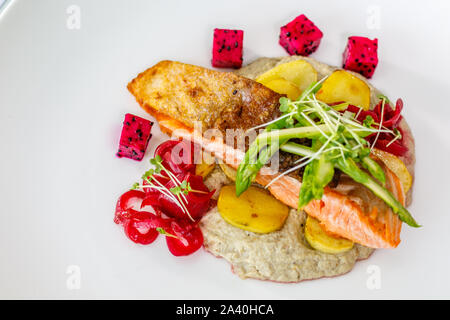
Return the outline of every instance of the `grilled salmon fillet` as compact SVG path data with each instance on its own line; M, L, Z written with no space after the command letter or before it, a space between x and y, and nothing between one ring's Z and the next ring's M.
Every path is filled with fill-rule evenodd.
M162 61L143 72L128 84L128 88L142 107L151 114L158 112L179 121L188 127L193 128L196 121L200 121L202 125L202 131L213 128L219 129L224 133L227 128L233 128L246 130L254 126L271 120L279 111L279 99L281 95L252 80L227 72L219 72L197 66L171 61Z
M190 140L236 169L244 157L245 152L228 145L223 140L206 138L199 129L194 129L195 121L201 121L202 130L216 128L223 132L227 129L248 129L271 120L277 116L279 95L257 82L231 73L215 71L192 65L169 61L162 61L140 74L128 84L128 88L140 105L158 121L161 129L175 137ZM400 243L401 222L392 210L364 187L357 184L350 184L341 190L326 188L322 199L312 201L303 209L310 215L319 219L324 228L331 232L366 246L374 248L394 248ZM301 184L299 180L289 176L283 176L269 186L269 190L275 198L292 207L297 209L299 192ZM404 193L399 179L385 167L389 188L400 202L404 203ZM268 167L263 167L257 175L256 182L264 186L279 174Z

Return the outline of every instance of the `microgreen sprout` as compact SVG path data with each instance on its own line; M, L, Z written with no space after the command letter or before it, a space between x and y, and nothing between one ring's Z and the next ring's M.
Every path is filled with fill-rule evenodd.
M161 227L157 227L156 230L157 231L161 234L166 236L168 237L172 237L178 239L180 238L168 232L162 228Z
M194 221L188 210L186 206L187 202L186 195L192 190L189 184L185 181L181 182L175 175L164 167L161 157L158 155L154 158L150 159L150 163L155 167L148 170L142 175L141 179L147 183L145 184L134 184L133 187L135 189L143 189L147 188L157 190L169 198L193 221ZM175 187L169 189L165 185L161 183L158 179L170 179L175 186ZM163 171L167 176L167 177L161 174Z
M170 188L170 190L173 194L177 195L181 193L187 194L192 191L192 189L189 183L185 180L183 181L182 181L180 185L178 185L172 188Z
M400 139L402 139L402 135L400 131L396 128L392 131L394 131L395 137L385 146L388 147L397 140Z
M389 104L391 104L390 100L384 95L380 94L376 97L380 100L383 100L387 102Z
M386 97L381 95L382 102L381 109L381 114L379 126L379 131L378 131L376 136L372 144L371 149L372 150L375 146L380 134L380 131L382 127L384 116L385 106L387 99Z
M366 128L371 128L372 126L375 122L372 116L368 115L368 117L367 115L363 122L364 126L368 127Z
M135 183L132 185L131 190L134 190L139 189L140 185L137 181L136 183Z

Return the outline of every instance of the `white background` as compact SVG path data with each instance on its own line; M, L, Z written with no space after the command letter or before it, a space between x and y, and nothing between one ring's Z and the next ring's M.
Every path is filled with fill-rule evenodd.
M0 155L0 298L224 298L305 299L318 298L450 298L450 230L449 204L450 156L449 122L450 26L448 1L177 1L81 1L30 1L20 0L12 2L0 17ZM211 57L213 27L240 28L244 30L245 63L259 56L281 56L286 54L277 42L280 27L304 12L325 33L322 43L313 57L330 64L340 65L347 37L351 35L378 37L380 62L372 82L392 99L403 97L405 104L405 114L414 132L417 146L417 172L413 203L410 210L423 227L419 229L403 227L401 246L394 250L377 250L370 259L358 263L352 272L340 277L286 285L252 280L241 280L230 272L230 266L224 260L215 258L202 250L189 257L175 259L167 250L162 236L151 246L139 246L126 239L121 229L112 222L116 198L137 180L145 169L154 146L164 139L155 125L151 148L143 162L115 158L123 116L127 111L146 117L126 88L126 84L140 72L162 59L173 59L209 67ZM66 27L67 9L72 3L81 9L81 30L70 30ZM66 268L76 264L81 269L81 289L68 290ZM366 285L369 265L378 265L381 271L381 289L369 290ZM368 29L368 13L374 4L380 11L380 29Z

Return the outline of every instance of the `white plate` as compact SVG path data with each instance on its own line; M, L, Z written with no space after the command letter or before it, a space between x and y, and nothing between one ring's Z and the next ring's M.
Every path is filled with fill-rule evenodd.
M49 1L18 1L11 2L0 19L0 119L1 158L0 177L1 214L0 233L0 298L265 298L269 299L350 298L449 298L450 243L449 184L450 141L448 137L449 109L450 35L449 4L445 1L435 1L425 8L423 2L413 1L351 1L216 1ZM186 258L174 258L167 250L162 236L151 246L138 246L126 239L121 229L112 222L116 198L140 177L155 146L165 138L155 126L150 148L144 161L138 162L115 157L123 116L127 111L147 118L125 86L136 74L162 59L171 59L210 67L213 27L244 29L245 63L259 56L283 56L286 52L277 44L279 27L303 12L323 30L324 38L314 58L339 66L348 35L378 36L380 62L372 82L393 99L401 96L405 102L405 114L414 132L417 146L417 174L414 189L414 203L409 209L423 226L419 229L403 227L401 246L394 250L377 250L371 258L356 265L353 271L344 276L289 285L240 279L231 273L229 264L202 251ZM81 29L67 28L67 19L80 9ZM381 288L367 286L371 271L380 270ZM79 289L75 280L79 270L81 275Z

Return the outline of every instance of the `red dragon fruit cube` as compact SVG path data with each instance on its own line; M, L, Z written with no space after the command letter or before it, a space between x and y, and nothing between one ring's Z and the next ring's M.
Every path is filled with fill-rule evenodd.
M241 30L219 29L215 28L214 31L213 49L212 66L220 68L239 68L242 66L243 58L243 31Z
M117 154L118 157L125 157L139 161L143 158L148 145L148 143L151 137L151 130L153 123L150 121L134 115L132 114L126 114L124 121L119 144L119 148Z
M347 46L343 54L343 69L350 70L359 73L367 78L371 78L373 74L378 63L377 49L378 47L378 39L370 40L370 38L353 36L348 38Z
M302 14L286 25L280 28L279 44L291 55L300 55L307 56L314 52L318 47L323 36L323 34L319 28L303 14Z

